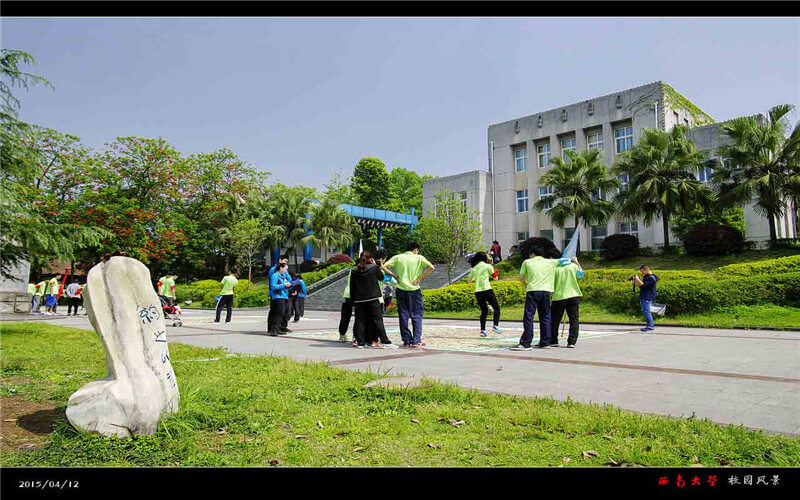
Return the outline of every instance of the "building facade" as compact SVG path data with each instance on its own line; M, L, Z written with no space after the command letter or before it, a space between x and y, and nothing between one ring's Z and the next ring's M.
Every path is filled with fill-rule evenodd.
M671 86L661 81L529 115L489 126L487 135L489 148L489 171L473 171L425 182L423 189L423 209L426 216L431 214L436 194L443 188L464 199L467 206L480 213L486 247L496 238L505 250L531 236L548 237L563 249L575 228L553 226L546 213L531 209L534 203L550 194L546 188L539 185L539 178L551 168L550 158L555 155L565 156L567 150L600 149L607 164L612 166L620 154L630 149L641 136L643 128L669 129L678 124L689 127L689 136L701 150L712 154L724 139L712 118L674 90ZM611 220L605 225L580 228L581 250L598 249L605 237L612 234L631 234L639 239L642 247L663 247L662 221L658 219L647 227L642 220ZM769 239L768 219L757 214L752 207L745 207L748 240L762 242ZM788 214L777 222L779 238L796 238L797 214ZM700 181L709 182L709 171L698 173ZM596 196L609 200L615 193L600 193ZM620 177L623 190L628 179ZM679 241L671 233L670 242Z

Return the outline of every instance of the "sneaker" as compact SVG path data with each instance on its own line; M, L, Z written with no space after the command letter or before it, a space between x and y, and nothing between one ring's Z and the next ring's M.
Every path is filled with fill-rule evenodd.
M517 351L527 351L532 350L532 346L525 346L521 344L516 345L518 346L512 347L511 346L510 350Z
M339 338L339 342L340 342L344 343L348 341L347 340L345 335L340 335Z
M559 347L560 344L558 342L554 342L554 343L547 344L551 347Z
M497 334L501 334L504 332L497 326L493 326L492 331L492 332Z
M288 328L283 328L279 331L282 333L290 333L294 331Z
M403 342L402 346L399 346L399 348L409 348L411 345L412 344L404 343Z
M421 343L419 344L410 344L409 347L414 348L418 348L422 347L423 344Z
M359 346L358 345L358 341L354 338L352 341L352 345L355 347Z
M381 347L384 349L397 349L400 347L395 344L389 343L391 344L383 344Z
M565 347L570 348L574 348L577 346L574 344L567 344L567 346Z
M357 343L354 347L358 348L359 349L363 349L367 346L363 345L358 345Z
M654 328L652 327L646 327L641 329L640 330L640 331L646 333L654 330Z
M541 343L536 345L537 348L542 349L549 348L549 344L545 343Z
M480 331L480 337L484 338L488 337L487 333L484 331Z
M278 333L274 332L268 332L269 337L270 336L277 337L278 335Z
M381 348L381 345L377 340L369 345L369 347L374 348Z

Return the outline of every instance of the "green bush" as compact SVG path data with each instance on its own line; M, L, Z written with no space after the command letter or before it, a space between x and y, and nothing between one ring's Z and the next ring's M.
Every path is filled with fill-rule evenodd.
M270 300L268 287L257 287L241 293L234 299L234 303L238 297L238 307L265 307L269 306Z
M345 262L343 263L335 264L327 266L326 268L321 270L301 274L307 286L308 286L321 280L341 270L352 266L352 263Z
M214 296L218 295L221 290L221 281L213 280L200 280L187 285L176 285L176 298L177 302L182 303L186 301L196 302L201 301L205 305L207 301L205 299L208 294L213 292ZM239 279L234 291L237 295L247 289L249 282L247 279ZM215 300L213 301L209 307L214 307Z
M685 249L687 254L695 256L716 255L726 255L741 252L744 245L744 234L737 229L729 226L716 224L693 225L687 233L683 243Z
M800 271L800 254L793 256L785 257L774 259L766 260L750 263L733 264L721 267L714 271L722 275L728 275L747 276L767 273L772 274L776 274L794 272Z
M610 260L614 260L633 257L639 254L640 248L638 239L632 235L624 234L614 234L604 238L601 247L601 251L605 259Z
M465 310L477 307L477 302L475 298L475 284L471 283L454 285L436 289L423 290L424 306L426 310L435 311L456 311ZM514 281L492 281L492 287L500 305L516 305L524 302L525 296L521 283Z

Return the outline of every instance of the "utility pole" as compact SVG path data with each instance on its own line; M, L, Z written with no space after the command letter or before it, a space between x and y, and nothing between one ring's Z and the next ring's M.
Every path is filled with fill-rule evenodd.
M495 187L494 164L494 144L491 139L489 142L489 149L490 171L492 187L492 240L495 241L496 239L495 208Z

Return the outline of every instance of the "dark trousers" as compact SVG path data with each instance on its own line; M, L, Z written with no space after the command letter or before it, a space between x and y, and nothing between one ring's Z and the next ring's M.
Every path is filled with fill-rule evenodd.
M564 312L566 311L569 319L569 333L567 341L568 345L574 345L577 341L579 333L579 311L580 297L573 297L571 298L552 302L551 309L551 325L550 344L557 344L560 327Z
M290 300L291 304L291 308L290 315L294 315L294 321L297 322L304 314L304 297L295 297Z
M487 290L475 293L477 302L481 310L480 323L481 331L485 331L486 321L488 314L488 305L491 305L493 312L493 324L496 328L499 324L500 316L500 307L493 290Z
M77 315L78 309L80 307L81 299L78 297L69 297L67 298L68 304L68 311L67 315L69 315L73 308L74 306L74 311L73 315Z
M231 321L232 314L233 294L228 295L222 295L217 305L216 312L216 317L215 322L220 322L221 313L224 306L226 309L226 323Z
M385 329L383 323L383 317L380 302L376 299L366 302L361 302L354 304L355 312L354 337L357 341L359 345L367 345L376 341L381 337L386 337ZM383 343L389 343L387 337Z
M342 304L341 310L341 314L339 326L339 332L340 336L346 335L352 315L353 311L353 304L351 298L344 298Z
M421 290L409 291L402 290L398 288L396 292L396 296L401 336L405 345L410 344L420 344L422 335L423 302L423 298ZM413 335L408 326L409 318L412 321Z
M539 316L540 336L539 345L548 345L551 320L550 301L550 292L546 291L529 291L526 295L523 323L523 333L519 343L526 347L531 345L533 338L533 319L537 309L539 310Z
M267 323L268 323L268 333L278 333L287 307L287 299L278 299L280 298L271 300Z
M283 313L280 319L280 329L282 330L288 328L288 324L291 317L292 312L292 308L291 299L284 299L284 306Z

